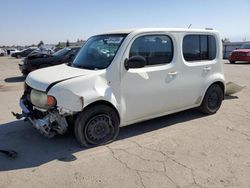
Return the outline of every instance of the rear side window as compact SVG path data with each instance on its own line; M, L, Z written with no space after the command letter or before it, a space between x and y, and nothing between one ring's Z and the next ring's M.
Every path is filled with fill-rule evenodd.
M216 40L214 36L210 35L186 35L183 40L183 55L185 60L188 61L210 60L211 60L215 59L216 55Z
M150 35L146 36L138 37L133 43L131 47L129 57L136 56L142 56L146 59L147 65L167 64L171 62L173 57L173 45L172 41L170 37L165 35Z

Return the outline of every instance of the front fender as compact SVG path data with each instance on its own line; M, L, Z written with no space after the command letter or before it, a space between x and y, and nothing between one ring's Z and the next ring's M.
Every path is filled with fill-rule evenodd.
M117 96L115 93L111 83L108 82L104 75L94 75L92 76L87 76L79 77L61 82L52 87L48 92L48 94L54 96L56 99L58 108L62 108L72 112L78 112L83 110L87 106L97 101L103 100L111 103L119 111L118 107Z

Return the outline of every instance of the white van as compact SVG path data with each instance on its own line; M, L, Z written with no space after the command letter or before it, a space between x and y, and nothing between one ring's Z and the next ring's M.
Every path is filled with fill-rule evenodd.
M75 135L80 144L87 147L108 143L116 138L119 131L119 127L188 109L198 107L206 114L213 114L219 109L224 98L225 84L222 63L222 46L218 31L210 30L178 29L156 29L140 29L115 31L90 37L81 49L72 64L65 64L38 70L29 74L25 82L25 91L19 103L24 113L15 115L19 118L26 118L38 129L48 137L65 133L69 126L74 126Z

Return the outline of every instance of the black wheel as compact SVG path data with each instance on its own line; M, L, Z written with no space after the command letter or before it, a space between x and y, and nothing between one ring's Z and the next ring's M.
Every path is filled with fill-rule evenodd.
M21 55L17 55L16 58L21 58L22 56Z
M119 131L119 118L117 114L114 109L108 106L101 104L100 104L88 108L79 114L76 120L74 129L75 135L79 143L83 146L88 147L92 147L109 143L116 139L118 135Z
M220 86L216 84L215 84L211 86L210 86L207 91L202 102L201 107L200 107L202 112L206 114L213 114L217 112L221 105L223 98L223 92Z
M235 64L235 61L230 61L231 64Z

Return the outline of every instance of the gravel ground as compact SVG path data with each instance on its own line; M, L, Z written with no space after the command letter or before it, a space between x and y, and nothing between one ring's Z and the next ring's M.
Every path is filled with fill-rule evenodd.
M58 136L52 139L45 138L26 122L18 121L11 115L11 111L20 112L18 101L22 93L24 79L18 69L19 60L8 57L0 57L0 149L12 149L18 151L17 159L12 159L0 154L0 188L13 187L102 187L157 187L250 187L250 64L240 64L232 65L224 60L224 68L227 81L232 81L240 85L247 86L244 90L224 100L221 108L215 115L205 116L195 110L190 110L122 128L118 140L108 145L89 149L80 148L71 133L64 136Z

